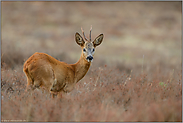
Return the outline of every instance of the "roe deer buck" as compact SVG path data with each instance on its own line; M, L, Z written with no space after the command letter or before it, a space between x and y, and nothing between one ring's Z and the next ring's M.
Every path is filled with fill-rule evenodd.
M60 92L68 92L72 91L76 83L84 77L88 70L92 61L96 46L100 45L103 39L103 34L101 34L97 37L96 37L94 41L91 41L91 32L92 28L91 26L90 33L90 40L88 40L85 36L84 32L81 27L81 29L84 38L77 32L76 31L75 37L76 43L81 46L82 52L80 58L78 62L74 64L69 64L57 60L51 56L47 54L43 53L39 53L37 52L32 55L24 64L23 70L27 78L27 88L26 90L30 89L34 90L36 88L42 87L49 91L53 94L57 94L56 95Z

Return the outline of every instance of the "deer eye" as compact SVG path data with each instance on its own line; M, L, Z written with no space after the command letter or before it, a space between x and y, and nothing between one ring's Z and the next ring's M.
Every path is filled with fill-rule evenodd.
M84 47L83 51L86 52L86 49Z
M93 49L93 53L95 50L96 49Z

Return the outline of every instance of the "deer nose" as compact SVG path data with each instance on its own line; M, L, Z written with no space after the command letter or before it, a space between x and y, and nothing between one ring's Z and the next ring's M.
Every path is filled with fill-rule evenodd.
M88 56L86 59L91 61L92 59L93 61L93 56Z

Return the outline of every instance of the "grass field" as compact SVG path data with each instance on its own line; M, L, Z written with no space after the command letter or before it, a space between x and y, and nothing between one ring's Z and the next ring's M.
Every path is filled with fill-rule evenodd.
M117 121L159 121L163 122L168 121L182 121L182 84L181 37L182 2L1 2L2 8L2 32L1 67L1 121L35 121L39 122L52 121ZM52 99L49 93L36 89L34 92L25 92L27 80L23 72L23 64L34 52L43 52L49 54L57 59L71 64L77 62L80 56L81 48L75 43L74 36L77 31L81 34L80 28L83 28L88 37L91 24L93 28L92 33L92 40L101 33L105 34L102 44L96 50L94 60L87 74L81 81L77 83L75 89L61 98Z

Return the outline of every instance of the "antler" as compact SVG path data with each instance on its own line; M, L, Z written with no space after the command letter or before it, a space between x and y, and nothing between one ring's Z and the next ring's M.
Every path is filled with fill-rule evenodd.
M91 36L92 26L91 24L90 33L90 42L91 40Z
M86 41L88 41L88 39L86 38L83 30L81 26L81 30Z
M90 42L91 40L91 36L92 26L91 24L90 33Z

